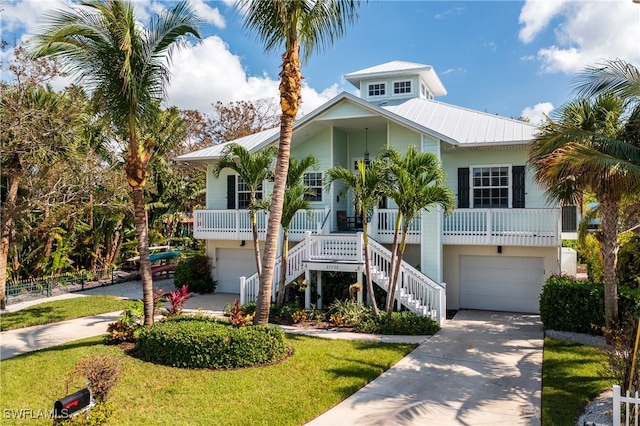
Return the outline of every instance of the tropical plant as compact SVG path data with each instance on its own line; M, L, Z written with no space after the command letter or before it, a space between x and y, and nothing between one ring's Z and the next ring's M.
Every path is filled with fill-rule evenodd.
M632 64L621 59L606 61L599 65L587 67L576 79L578 95L584 97L590 97L600 95L604 93L613 93L635 104L640 103L640 70Z
M377 304L375 298L372 280L369 272L371 269L369 255L368 224L373 208L377 205L384 194L388 191L387 186L388 178L386 168L384 164L381 160L375 159L367 165L362 161L357 161L357 171L353 172L341 166L332 167L326 171L327 179L327 186L336 181L340 181L344 183L347 189L353 191L353 203L355 214L363 217L363 236L366 278L367 289L372 308L375 315L379 315Z
M608 327L618 319L618 280L616 276L617 255L619 246L618 237L619 212L621 200L625 195L640 190L640 126L640 108L636 107L629 113L625 100L608 92L593 99L577 99L559 109L554 120L550 119L543 125L531 148L529 163L534 167L536 181L544 187L551 198L570 204L577 204L585 191L591 191L598 201L602 222L600 227L605 291L605 315Z
M214 176L218 177L222 170L228 168L236 172L248 190L250 198L248 207L250 212L250 217L255 258L258 276L261 276L262 270L257 223L257 211L260 207L257 202L263 183L273 177L273 161L277 151L277 148L273 146L265 148L257 152L253 153L237 143L231 143L225 148L222 156L216 164L213 170Z
M15 60L8 66L10 81L0 83L2 94L0 98L0 149L1 173L3 190L0 207L0 309L6 309L6 295L7 261L12 244L20 235L17 229L23 221L28 222L30 216L27 210L28 205L46 204L48 208L42 210L44 216L50 214L52 203L46 203L48 194L33 194L25 189L29 180L38 181L34 188L48 187L47 183L56 182L55 175L50 172L70 159L75 151L74 139L87 119L82 110L84 103L74 102L73 89L63 92L56 92L46 85L50 80L60 74L56 63L46 59L32 60L22 47L18 46L14 48ZM44 226L48 224L41 217L39 231L45 232ZM38 195L43 199L42 203L33 202Z
M300 50L302 49L302 60L308 59L311 53L332 45L334 41L345 33L347 26L355 22L357 16L356 12L360 2L356 0L343 1L337 0L317 1L313 2L301 0L279 0L266 2L262 0L237 0L236 7L242 16L244 28L254 33L256 37L263 42L266 51L274 51L284 45L284 52L280 75L280 105L282 113L280 120L280 136L275 171L274 187L265 243L263 265L263 272L260 278L255 324L268 324L273 278L279 233L290 154L290 148L294 121L301 103L302 80Z
M304 175L310 169L318 166L318 160L314 157L310 155L299 160L292 158L290 160L281 221L281 225L283 230L283 238L281 248L281 264L277 299L276 300L276 305L281 307L284 302L285 291L286 273L288 265L289 239L289 230L293 219L299 210L305 210L309 211L311 206L308 196L315 195L312 189L304 183ZM270 199L260 203L260 208L267 210L271 201Z
M191 35L200 38L198 30L200 22L187 2L180 2L174 7L153 16L148 27L144 28L136 18L132 4L124 0L83 1L78 8L59 10L47 18L47 28L34 38L34 56L39 57L48 56L57 58L69 73L73 75L92 92L103 107L120 138L127 141L126 158L126 174L133 193L133 198L145 311L145 326L153 323L152 277L149 256L149 239L144 194L148 164L155 144L153 135L143 135L142 128L157 119L159 101L163 100L169 79L168 61L171 57L172 49L184 45L186 35Z
M412 144L403 157L393 146L386 147L381 156L388 168L391 182L385 195L394 200L398 208L391 258L391 269L392 273L387 300L386 310L389 315L393 310L397 283L401 264L406 247L406 242L410 224L418 215L420 211L439 206L443 209L445 214L450 214L454 207L454 195L450 188L444 186L445 174L437 157L431 153L422 153ZM401 237L398 244L398 236L401 232Z

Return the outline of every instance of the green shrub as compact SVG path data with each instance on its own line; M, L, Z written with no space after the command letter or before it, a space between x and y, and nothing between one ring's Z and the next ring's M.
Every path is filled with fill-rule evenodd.
M374 316L372 309L362 304L348 300L343 301L335 300L329 307L329 314L330 318L340 318L341 324L338 325L353 326L357 326L371 320Z
M626 241L621 241L621 246L618 255L617 274L620 284L632 288L636 288L640 287L640 237L636 236L633 236Z
M200 293L212 293L215 289L217 283L211 278L211 267L208 257L201 255L191 257L181 260L176 267L174 275L174 284L178 289L187 284L190 291Z
M604 288L603 284L590 281L578 281L568 277L554 276L545 281L540 299L540 316L545 329L596 334L602 334L602 328L605 324L604 311ZM618 305L620 319L624 322L640 315L640 290L626 288L621 286L617 288L619 298Z
M601 329L604 324L604 288L602 284L589 281L578 281L568 277L560 276L553 276L544 283L540 300L540 316L545 329L597 334L601 334Z
M603 282L603 264L601 254L601 245L595 234L590 234L585 237L585 241L581 244L582 252L584 253L587 269L587 273L589 280L601 283Z
M372 316L360 324L356 325L356 331L375 334L398 335L434 335L440 328L437 321L429 317L424 317L409 311L402 311L400 312L392 312L390 316L383 312L379 317Z
M285 356L287 351L283 332L278 327L258 326L235 328L205 316L181 316L157 323L141 330L137 336L136 350L145 359L165 365L184 368L204 368L221 369L253 366L273 362Z

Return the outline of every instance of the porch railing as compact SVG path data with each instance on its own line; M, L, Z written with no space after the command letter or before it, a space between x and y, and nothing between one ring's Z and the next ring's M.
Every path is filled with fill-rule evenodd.
M236 240L252 240L252 234L250 214L249 210L195 210L194 215L194 238L207 239ZM326 209L315 209L308 211L301 210L296 213L291 223L289 233L291 241L303 241L305 231L320 232L328 232L328 225L325 219L331 210ZM259 240L264 240L269 216L267 211L259 210L256 215ZM327 229L321 229L324 222Z
M456 209L453 214L443 219L443 244L511 245L532 246L558 246L560 242L560 209L554 208L542 208L538 209Z
M368 228L370 236L376 239L376 241L384 243L390 243L393 241L398 213L398 209L375 209L371 218L371 222ZM412 244L419 244L421 241L421 221L419 215L411 221L409 225L409 230L407 236L407 243Z
M438 283L416 269L406 262L402 260L399 273L395 299L412 311L424 316L429 316L441 324L446 316L446 288L444 283ZM373 281L388 292L390 287L391 265L391 252L375 241L369 240L369 247Z

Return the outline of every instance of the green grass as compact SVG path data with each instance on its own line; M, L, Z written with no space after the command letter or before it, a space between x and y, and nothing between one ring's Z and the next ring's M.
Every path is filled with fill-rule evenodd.
M5 313L0 316L0 331L5 331L20 328L51 323L121 310L125 309L132 301L124 300L111 296L99 296L90 296L66 299L46 302L23 309L15 312Z
M613 384L614 378L607 372L608 364L607 354L603 350L570 342L545 338L543 359L542 404L542 426L556 426L573 425L588 403L595 397Z
M109 398L116 408L108 423L112 425L300 425L319 415L362 387L398 361L416 346L408 344L387 344L334 340L288 335L287 342L294 348L294 355L277 365L225 371L179 369L148 363L126 355L119 348L102 344L102 337L91 338L2 361L0 372L0 398L3 408L13 410L30 409L35 413L42 409L51 409L55 400L67 394L66 379L79 359L96 354L111 354L122 359L123 375ZM73 392L83 387L83 380L75 380L67 391ZM41 419L31 421L35 424L51 424L50 420ZM4 420L2 424L20 424L19 420Z

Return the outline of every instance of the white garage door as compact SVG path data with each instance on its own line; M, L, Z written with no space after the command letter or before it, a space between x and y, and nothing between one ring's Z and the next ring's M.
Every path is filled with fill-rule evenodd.
M253 249L217 249L217 268L218 284L216 292L239 294L239 277L242 276L248 277L256 272L255 258Z
M460 308L533 313L539 313L539 298L544 280L544 258L534 257L473 256L460 256Z

